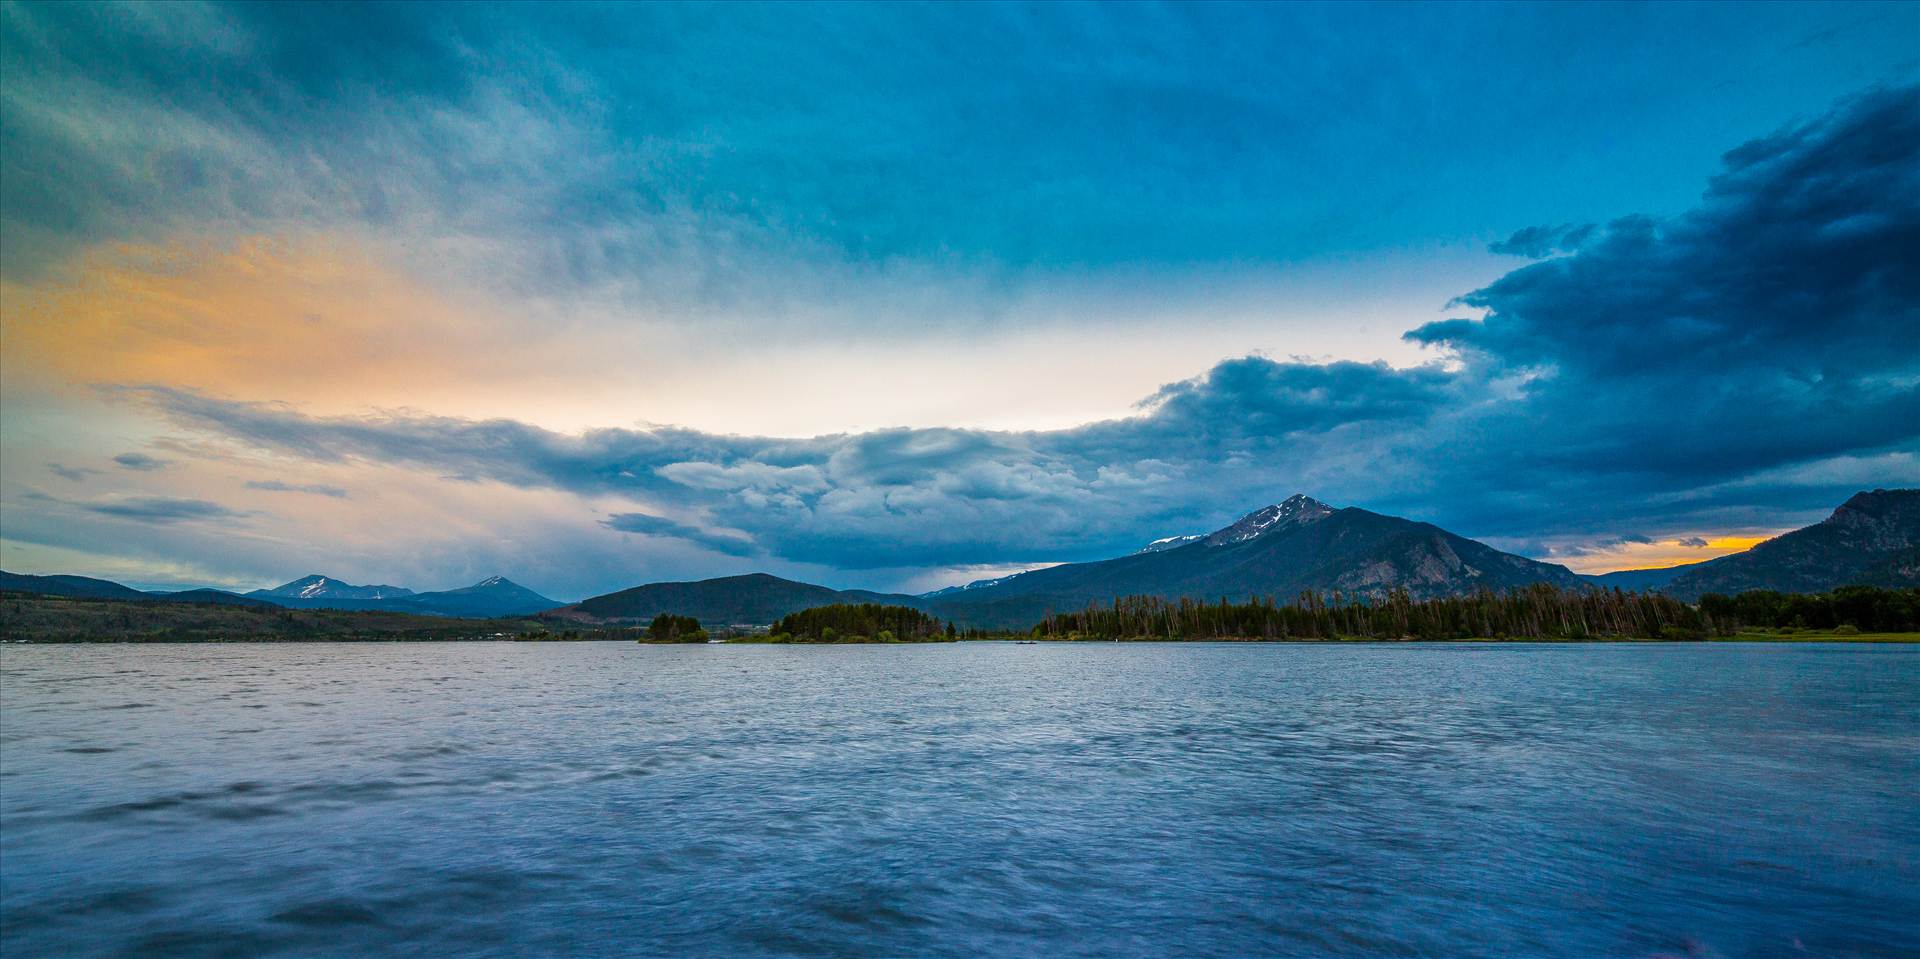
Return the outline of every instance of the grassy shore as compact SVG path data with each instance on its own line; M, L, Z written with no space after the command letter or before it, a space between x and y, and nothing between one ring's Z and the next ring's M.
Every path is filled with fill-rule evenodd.
M641 627L586 628L532 617L494 620L459 619L374 611L348 611L156 601L144 602L53 597L15 593L0 594L0 641L54 643L128 642L383 641L514 640L524 641L645 640L648 632ZM1715 642L1920 643L1920 632L1851 632L1844 629L1750 630L1705 639ZM1089 636L1038 636L1020 632L995 634L971 633L960 638L1014 642L1112 642ZM726 634L723 630L715 636L731 643L821 644L820 640L773 633ZM1659 642L1647 638L1597 637L1579 639L1478 637L1451 642ZM855 634L833 637L829 644L905 644L884 633L878 636ZM1409 641L1358 637L1295 639L1291 642L1361 643ZM1183 640L1143 636L1129 641L1260 642L1260 638L1214 638ZM951 639L942 635L905 642L945 642Z
M1835 643L1920 643L1920 632L1840 632L1832 630L1802 630L1786 631L1769 630L1765 631L1742 631L1732 635L1712 637L1713 641L1726 642L1812 642Z
M945 637L908 640L875 638L857 635L827 640L803 638L782 634L759 634L742 636L726 639L727 644L816 645L921 645L957 642L956 638Z
M1829 630L1800 630L1789 633L1770 631L1744 631L1729 635L1707 637L1703 640L1680 640L1646 637L1597 637L1573 638L1551 637L1470 637L1446 639L1351 637L1317 638L1212 637L1192 639L1159 637L1115 639L1091 637L1035 637L1024 634L969 636L964 638L977 641L1038 643L1271 643L1294 644L1396 644L1420 642L1445 643L1610 644L1643 644L1685 642L1866 643L1920 643L1920 632L1846 633Z

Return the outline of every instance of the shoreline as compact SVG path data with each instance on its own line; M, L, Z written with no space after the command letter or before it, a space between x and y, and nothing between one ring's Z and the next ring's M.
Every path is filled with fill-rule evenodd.
M267 638L153 639L0 639L0 647L52 646L266 645L325 644L341 645L465 643L544 644L616 643L646 647L770 646L824 648L837 647L939 647L970 643L1008 645L1290 645L1294 646L1417 645L1651 645L1674 646L1739 644L1920 645L1920 632L1910 633L1863 633L1855 635L1814 634L1747 634L1692 640L1629 637L1569 639L1543 638L1388 639L1368 638L1300 639L1236 638L1174 639L1069 639L979 638L937 642L779 643L761 641L692 643L641 643L619 638L531 639L508 637L437 637L413 639L388 637L275 639Z

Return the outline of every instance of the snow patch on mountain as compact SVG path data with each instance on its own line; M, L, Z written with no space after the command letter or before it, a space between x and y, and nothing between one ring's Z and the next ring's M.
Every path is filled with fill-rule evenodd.
M1153 541L1136 552L1139 553L1150 553L1164 551L1181 547L1207 538L1209 534L1199 533L1167 537Z
M1211 546L1231 545L1252 540L1270 531L1312 523L1331 515L1334 511L1325 504L1303 494L1296 494L1283 501L1252 512L1230 525L1206 537L1206 542Z
M319 574L312 574L271 589L254 591L246 595L264 598L286 598L306 600L341 599L374 600L406 597L414 595L413 590L387 585L356 586Z
M1052 567L1059 564L1048 563L1000 577L972 581L962 585L950 586L918 594L919 598L932 598L951 595L1005 584L1027 574Z

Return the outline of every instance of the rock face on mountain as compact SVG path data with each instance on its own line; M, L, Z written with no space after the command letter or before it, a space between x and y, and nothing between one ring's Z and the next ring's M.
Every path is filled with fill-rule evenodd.
M663 612L697 618L704 626L766 625L794 611L842 603L875 603L923 608L925 603L920 597L856 590L840 591L821 586L791 581L761 573L696 581L654 583L596 597L554 611L560 617L600 622L644 622Z
M1427 524L1353 508L1336 509L1302 494L1248 514L1229 526L1185 544L1102 561L1058 566L1013 576L992 585L926 598L934 612L968 625L1007 627L1029 625L1052 611L1075 609L1132 594L1203 599L1265 597L1288 602L1306 590L1376 596L1400 589L1422 599L1540 583L1577 588L1581 580L1566 568L1509 554Z
M1818 592L1856 583L1885 586L1920 586L1920 489L1878 489L1855 494L1823 521L1761 543L1744 552L1693 565L1666 584L1663 591L1689 602L1707 593L1733 594L1749 590L1766 589L1787 592Z

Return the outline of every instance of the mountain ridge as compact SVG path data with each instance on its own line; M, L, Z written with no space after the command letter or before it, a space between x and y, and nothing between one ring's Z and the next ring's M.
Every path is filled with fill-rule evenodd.
M763 572L702 580L650 583L598 596L551 611L550 616L592 622L642 622L662 613L691 616L709 626L766 625L791 612L841 603L876 603L925 609L922 597L860 590L842 590L784 579Z
M1187 542L1113 558L1034 570L965 591L926 598L935 613L973 625L1008 626L1034 622L1048 614L1133 595L1243 600L1262 596L1286 601L1306 591L1376 597L1398 589L1420 598L1547 582L1572 589L1581 585L1580 578L1564 567L1508 554L1429 524L1350 507L1338 509L1298 492L1277 503L1262 507L1211 533L1168 538Z
M400 598L415 595L412 590L388 585L355 586L316 572L273 588L253 590L245 594L250 597L266 599L319 600L380 600Z
M245 596L268 600L289 608L406 612L428 615L487 618L532 614L564 605L496 574L469 586L439 591L417 592L406 588L387 585L357 586L316 572L269 590L254 590Z
M1403 590L1418 599L1547 583L1566 588L1616 588L1662 591L1692 602L1706 592L1733 593L1754 589L1815 593L1854 583L1893 587L1920 586L1920 489L1876 489L1855 494L1819 523L1783 534L1743 552L1682 566L1581 576L1561 566L1509 554L1427 523L1351 507L1335 508L1300 494L1250 512L1216 531L1163 538L1127 556L1044 567L917 595L837 589L756 573L702 580L644 584L564 605L497 575L462 588L420 593L389 585L357 586L318 573L247 595L211 589L148 593L106 580L66 575L26 575L0 571L0 590L75 597L404 612L443 616L491 618L537 614L588 623L638 622L663 612L694 616L711 625L765 625L791 612L840 602L907 605L970 627L1023 628L1047 615L1136 594L1211 600L1261 597L1286 602L1307 591L1360 599Z
M1903 562L1905 554L1920 549L1920 489L1874 489L1853 494L1821 522L1776 536L1747 550L1692 565L1661 588L1670 595L1693 602L1706 593L1727 594L1767 588L1784 592L1817 592L1871 577L1888 586L1920 586L1920 560Z

